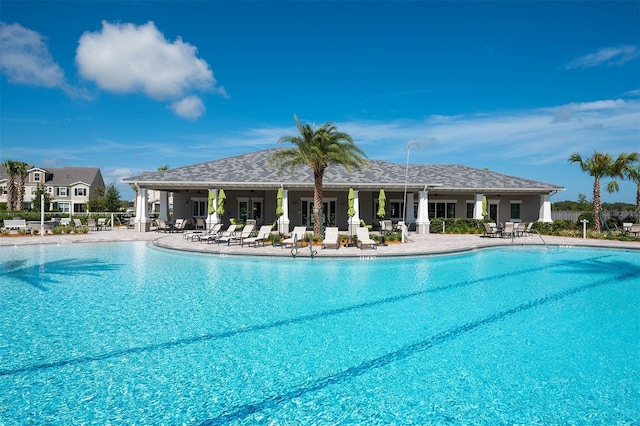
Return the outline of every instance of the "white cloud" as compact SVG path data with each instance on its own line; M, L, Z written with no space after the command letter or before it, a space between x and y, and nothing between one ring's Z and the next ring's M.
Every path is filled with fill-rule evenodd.
M175 102L171 106L171 108L177 115L190 120L195 120L199 118L204 112L205 108L204 104L201 99L196 96L190 96Z
M0 66L2 71L11 83L49 87L49 88L62 87L65 81L64 72L53 59L45 43L45 37L38 33L24 27L19 24L7 24L0 21L0 34L2 49L2 55L0 55Z
M603 65L610 66L621 66L627 62L637 58L640 56L637 46L622 46L620 47L613 47L603 48L594 53L588 54L574 59L565 64L564 69L575 69L595 67Z
M101 32L86 32L81 36L76 53L76 62L81 76L96 83L103 90L119 93L128 93L141 92L155 100L176 100L194 91L216 92L227 98L224 87L217 87L213 73L206 61L197 57L197 49L179 38L172 42L167 41L152 22L138 26L131 24L113 24L103 21ZM177 114L192 119L198 110L201 114L204 108L199 98L197 102L184 100L170 106Z

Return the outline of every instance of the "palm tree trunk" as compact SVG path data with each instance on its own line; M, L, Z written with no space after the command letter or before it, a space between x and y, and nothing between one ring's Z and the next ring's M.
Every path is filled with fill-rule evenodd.
M7 210L9 211L13 211L15 207L14 201L15 187L15 179L13 174L8 170L7 171Z
M596 232L601 232L601 226L600 213L602 209L601 197L600 190L600 179L596 176L594 180L593 191L594 222L594 228Z
M319 212L321 212L323 207L323 180L324 170L320 170L318 171L314 171L314 206L313 210L314 224L314 235L320 237L320 216Z
M25 195L25 183L26 175L21 174L18 186L18 194L17 203L16 209L20 211L23 210L24 199Z

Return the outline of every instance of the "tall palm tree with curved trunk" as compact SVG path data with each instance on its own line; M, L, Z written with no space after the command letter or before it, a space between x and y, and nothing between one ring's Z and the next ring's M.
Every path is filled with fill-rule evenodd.
M621 153L615 161L610 154L602 153L596 151L591 157L584 158L578 153L573 153L569 159L569 163L578 163L583 171L587 173L594 178L593 191L594 228L597 232L601 231L602 225L600 217L602 206L600 186L600 182L602 178L610 178L623 177L624 171L628 169L634 160L636 153L631 154ZM608 184L606 188L608 192L613 192L619 189L617 181L613 181Z
M320 213L323 203L323 179L326 168L333 164L342 165L349 171L353 168L360 170L368 163L365 153L359 148L348 134L338 131L336 126L331 122L325 123L318 128L307 123L303 124L299 121L298 117L293 115L300 135L282 136L277 143L290 143L295 147L281 149L273 154L268 161L270 165L276 164L280 173L286 168L290 168L292 175L297 166L307 166L312 169L314 181L314 235L320 236Z
M15 204L14 202L15 196L15 178L17 174L17 166L18 162L14 160L7 159L3 164L5 168L7 175L7 183L6 187L7 195L7 210L12 212L15 208Z
M25 187L26 179L28 175L29 164L24 162L18 162L15 161L16 175L19 179L18 184L18 196L16 202L16 210L20 211L23 210L24 199L25 195Z

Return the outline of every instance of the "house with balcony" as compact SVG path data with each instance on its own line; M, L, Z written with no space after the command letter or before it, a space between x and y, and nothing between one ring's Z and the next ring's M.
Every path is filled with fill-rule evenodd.
M99 168L93 167L75 167L45 168L33 166L28 169L28 174L25 180L25 191L24 204L25 208L30 208L39 184L44 185L51 199L50 210L76 214L87 212L87 203L90 196L94 196L97 188L105 188L105 184ZM4 166L0 165L0 203L7 203L7 174ZM15 177L16 193L19 179Z
M359 224L361 219L370 224L376 224L380 188L386 192L386 218L396 222L402 220L418 233L428 233L431 218L465 218L484 219L483 200L486 200L486 217L496 222L517 221L534 221L551 222L551 196L564 188L560 186L462 165L398 164L377 160L369 160L369 165L361 171L354 170L348 171L342 166L332 165L327 168L324 175L322 216L324 226L336 226L345 231L350 224ZM313 226L313 176L309 167L297 167L292 175L288 170L280 175L275 167L267 165L269 158L280 147L217 160L155 172L146 172L123 181L138 186L136 220L136 229L142 232L149 230L148 192L153 190L158 199L159 218L169 219L168 193L173 193L172 218L204 218L209 223L229 223L231 218L241 222L251 218L258 223L277 223L280 232L288 232L291 226ZM215 211L209 215L208 203L209 197L216 206L222 189L225 194L225 213L221 216ZM355 193L355 216L348 217L348 192L351 187ZM283 216L276 216L277 188L283 188Z

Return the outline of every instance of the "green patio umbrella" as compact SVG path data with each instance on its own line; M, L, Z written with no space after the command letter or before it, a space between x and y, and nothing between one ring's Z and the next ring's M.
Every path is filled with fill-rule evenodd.
M349 218L353 217L355 214L354 204L355 200L355 194L353 188L349 188L348 199L348 209L347 214Z
M482 217L485 218L486 218L488 214L487 209L487 200L486 196L483 196L482 201Z
M356 215L355 214L354 204L355 202L355 194L353 188L349 188L348 199L348 209L347 214L349 218L348 222L349 224L349 235L353 237L352 223L351 218Z
M213 215L215 213L214 196L214 192L211 190L209 190L208 195L208 213L209 215Z
M382 219L385 217L386 213L385 207L386 197L384 190L385 189L381 189L379 193L378 202L379 206L378 207L377 216Z
M220 189L218 196L217 211L218 215L223 216L225 211L224 207L224 203L226 199L226 197L225 193L223 189Z
M283 204L283 189L284 188L280 187L277 192L276 207L276 213L277 217L280 217L284 215Z

